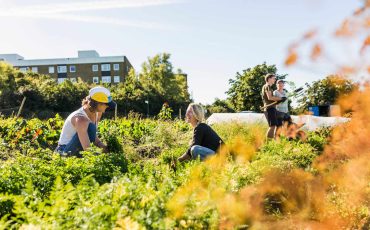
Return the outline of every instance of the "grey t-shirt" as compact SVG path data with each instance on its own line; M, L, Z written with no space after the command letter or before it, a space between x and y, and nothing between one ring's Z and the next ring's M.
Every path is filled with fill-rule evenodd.
M285 101L285 102L277 104L276 107L277 110L281 112L288 113L289 113L288 104L288 100ZM273 93L273 96L280 97L287 97L286 93L284 90L282 93L277 90L276 89Z

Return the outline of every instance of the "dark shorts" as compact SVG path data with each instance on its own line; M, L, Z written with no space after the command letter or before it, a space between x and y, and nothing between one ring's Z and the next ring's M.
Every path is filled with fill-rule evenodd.
M282 126L282 120L278 119L277 115L277 111L276 108L272 107L265 110L264 114L267 120L269 127L276 126Z
M287 113L282 112L278 111L277 112L277 117L278 121L282 123L284 122L288 122L288 124L291 124L292 123L292 119L290 115Z

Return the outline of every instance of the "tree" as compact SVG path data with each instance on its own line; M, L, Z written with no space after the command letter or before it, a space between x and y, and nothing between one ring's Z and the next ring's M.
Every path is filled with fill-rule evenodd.
M115 101L117 102L118 106L117 108L119 112L124 112L122 113L127 114L131 111L136 111L134 112L145 114L146 112L146 106L145 101L147 98L147 93L138 79L138 75L136 74L134 69L130 69L129 73L125 79L124 83L120 83L119 85L112 85L111 88L112 95Z
M205 107L207 111L208 114L206 115L210 115L214 113L226 113L235 112L232 108L232 106L229 100L222 100L218 98L216 98L214 102L210 105L206 105Z
M298 100L299 106L296 112L301 113L308 110L308 106L315 105L331 105L335 103L340 97L348 95L353 91L358 89L358 84L346 78L336 75L331 75L321 80L316 81L309 85L305 92L303 97Z
M142 71L139 75L139 80L147 94L147 100L148 98L152 109L152 113L158 113L161 108L163 103L168 102L175 111L179 108L184 108L186 104L190 103L190 95L188 89L186 75L179 70L175 73L174 73L172 64L169 60L171 54L163 53L147 59L149 61L142 63Z
M0 62L0 110L14 107L19 106L22 99L22 95L18 92L17 91L19 87L20 83L20 79L24 77L23 73L19 71L15 71L12 67L4 62Z
M248 69L242 71L242 73L237 72L236 79L230 79L229 83L231 86L227 92L228 98L234 110L239 111L247 110L260 112L262 110L260 108L263 104L261 96L261 88L265 83L264 76L269 73L276 74L277 79L285 79L286 75L277 75L277 68L273 65L268 65L264 63Z
M104 86L110 89L113 97L117 104L118 111L127 115L131 111L147 114L147 105L144 101L149 100L150 115L158 114L162 107L163 103L168 102L173 109L177 112L179 108L183 108L183 113L190 100L190 96L188 91L187 76L181 70L173 71L173 67L169 60L170 54L159 54L144 63L142 73L138 75L132 68L124 82L117 85L113 84L104 84ZM86 97L90 88L94 86L80 80L75 83L68 81L59 84L52 78L48 75L41 75L37 73L28 72L24 73L0 61L0 106L1 110L15 107L19 105L23 97L28 97L22 114L31 116L36 115L45 118L51 116L57 112L59 113L64 112L69 113L81 106L82 99Z

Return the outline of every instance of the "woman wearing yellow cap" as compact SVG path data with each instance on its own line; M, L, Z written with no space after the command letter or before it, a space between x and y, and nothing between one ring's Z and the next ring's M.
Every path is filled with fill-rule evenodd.
M96 146L101 147L105 151L107 150L107 146L100 141L96 134L98 121L107 108L115 108L116 104L112 99L109 90L100 86L98 86L91 89L88 96L82 101L82 107L69 115L65 121L58 144L56 151L64 156L74 156L81 157L79 151L85 150L90 147L90 143L94 143Z

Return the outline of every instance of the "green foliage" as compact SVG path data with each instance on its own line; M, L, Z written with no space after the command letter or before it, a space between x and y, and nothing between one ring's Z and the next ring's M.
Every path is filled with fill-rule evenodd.
M277 71L275 65L268 65L265 63L243 70L242 73L237 73L235 79L229 79L230 89L227 91L228 99L232 105L234 110L239 111L244 111L244 110L260 112L260 107L263 104L261 96L261 91L262 87L265 83L264 76L269 73L277 74ZM282 75L276 74L277 79L285 79L286 75Z
M151 110L151 114L157 114L161 108L163 103L168 103L176 112L180 107L184 112L187 105L190 101L190 95L188 91L187 78L186 74L183 74L179 69L176 74L173 69L172 63L170 61L170 54L162 53L150 58L142 64L142 70L138 77L140 81L147 93L147 100L149 101Z
M170 101L178 101L189 102L189 95L187 92L187 85L184 85L185 80L183 74L179 71L178 75L174 73L172 64L169 60L171 54L163 53L148 59L148 61L142 64L142 71L139 76L139 78L142 83L144 87L150 91L154 91L163 97L163 99Z
M162 120L170 120L172 118L172 114L173 110L167 105L169 104L164 103L166 104L163 104L162 108L158 115L158 118Z
M297 113L302 113L308 109L308 106L315 105L331 105L336 103L339 98L350 94L354 90L358 89L358 85L350 79L345 79L341 77L335 75L331 75L321 80L318 80L312 83L306 90L303 97L298 100L299 106L296 110Z
M235 110L231 107L233 107L230 102L229 100L223 100L216 98L214 102L210 105L205 106L205 107L207 111L207 115L210 115L214 113L226 113L235 112Z
M0 153L5 154L0 163L0 226L10 226L14 228L39 227L47 229L72 229L76 228L99 229L111 229L116 227L158 229L193 228L217 228L219 223L219 213L214 205L193 200L190 193L185 217L181 219L173 218L169 212L167 205L179 187L188 183L195 169L200 167L202 177L208 178L213 168L199 161L192 161L180 164L175 160L186 151L192 135L192 128L181 120L154 120L135 117L129 119L103 120L98 125L99 137L109 145L109 153L102 154L100 149L94 147L83 153L83 158L63 158L46 147L55 145L57 138L53 137L44 144L45 134L54 132L59 133L64 121L59 116L45 121L34 119L29 120L0 118ZM223 190L231 194L236 193L246 186L260 183L265 173L273 169L277 169L289 171L298 167L309 170L311 163L320 152L315 141L305 143L283 140L279 142L270 141L263 145L263 139L266 128L265 124L226 123L212 126L227 144L232 144L235 138L239 137L246 143L256 146L262 145L250 162L239 162L230 157L225 160L222 173L210 178ZM33 135L17 136L22 130L37 130L42 126L43 132L33 141ZM315 140L329 134L329 130L322 130L317 133L310 133ZM199 206L202 206L202 212L197 212Z
M328 127L324 127L319 129L314 132L310 132L307 139L307 143L308 143L317 151L321 153L324 149L325 146L329 143L329 139L332 132L333 128Z
M305 168L309 167L318 154L315 150L310 144L302 143L294 141L290 141L283 139L280 142L270 141L261 148L259 154L257 154L257 159L263 157L268 156L272 157L273 155L282 159L277 161L288 161L292 163L293 167L297 167L305 169Z
M49 76L30 72L23 73L0 61L0 110L16 108L12 110L3 111L3 113L8 115L17 110L23 98L27 97L22 114L25 117L32 117L47 118L52 117L57 113L66 115L81 106L81 102L88 94L88 90L96 84L89 84L80 80L74 83L67 81L59 84ZM161 54L148 59L143 65L142 73L136 73L132 68L124 82L119 84L106 84L104 86L110 89L113 97L117 104L118 113L126 115L133 111L143 114L147 113L145 101L149 99L150 107L150 115L158 114L163 103L167 101L177 112L179 108L185 109L190 100L187 83L187 76L179 70L175 73L169 58L170 54Z

